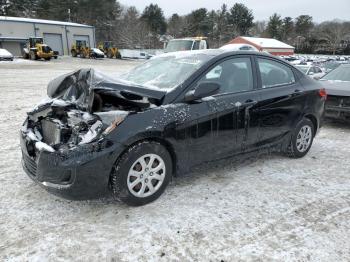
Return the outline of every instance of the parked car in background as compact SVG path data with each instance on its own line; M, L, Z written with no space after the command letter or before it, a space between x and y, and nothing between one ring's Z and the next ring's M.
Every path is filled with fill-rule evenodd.
M325 73L320 67L316 66L300 65L296 65L297 68L307 75L317 80L321 78L321 77L325 75Z
M326 103L326 117L335 119L344 120L350 120L350 64L341 64L337 68L330 72L320 79L327 91L328 97Z
M258 51L256 52L260 51L255 47L251 45L247 44L228 44L223 46L219 49L230 51Z
M294 158L304 157L310 149L314 138L321 126L326 95L319 83L309 78L288 63L276 57L258 52L245 51L229 52L218 49L171 53L156 56L116 80L91 69L82 69L54 79L48 86L49 101L35 107L28 115L21 129L20 137L24 169L30 178L49 191L67 198L76 199L96 198L110 193L130 205L143 205L155 200L162 194L173 175L185 173L192 167L202 163L265 148L285 153Z
M168 42L166 48L164 49L164 53L175 52L180 51L201 50L210 48L206 37L189 37L187 38L173 39Z
M90 57L95 58L104 58L105 56L104 54L100 49L96 48L91 48L90 55Z
M329 61L325 63L324 62L323 66L325 70L326 73L328 73L340 66L340 63L338 63L333 61Z
M0 47L0 61L13 61L14 57L10 52L5 49L1 49Z

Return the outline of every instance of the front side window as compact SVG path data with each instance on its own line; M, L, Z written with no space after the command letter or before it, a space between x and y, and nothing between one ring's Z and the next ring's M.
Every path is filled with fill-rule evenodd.
M258 62L261 78L262 84L262 88L269 88L277 86L286 85L291 84L295 82L295 78L291 68L281 63L267 59L258 58Z
M235 58L227 60L223 62L216 66L205 75L200 81L213 82L219 83L221 87L219 93L234 93L239 92L248 91L253 89L253 76L252 71L251 62L250 58Z

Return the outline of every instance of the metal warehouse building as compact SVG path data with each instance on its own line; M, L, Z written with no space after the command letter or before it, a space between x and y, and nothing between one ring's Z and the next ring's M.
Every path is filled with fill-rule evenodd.
M70 50L75 40L85 40L88 46L91 47L95 47L95 27L81 24L66 22L36 19L14 17L0 16L0 48L4 48L11 52L13 55L18 56L22 55L22 50L26 42L29 37L44 37L44 43L49 45L54 51L58 51L60 55L70 55Z
M254 46L260 51L265 51L273 55L293 55L294 53L294 47L282 42L275 39L267 38L245 37L238 37L229 42L231 44L237 43L238 44L249 44Z

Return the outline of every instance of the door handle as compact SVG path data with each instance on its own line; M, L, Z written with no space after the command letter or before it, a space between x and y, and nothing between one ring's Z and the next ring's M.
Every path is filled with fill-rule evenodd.
M243 103L243 106L252 106L258 103L256 100L249 99L247 100Z
M299 89L297 89L293 92L296 93L301 93L303 91Z

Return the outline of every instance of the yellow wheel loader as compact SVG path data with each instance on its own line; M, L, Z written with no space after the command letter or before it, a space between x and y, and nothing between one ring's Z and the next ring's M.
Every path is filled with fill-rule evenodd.
M82 58L89 58L90 56L90 49L91 48L87 47L86 41L80 40L76 40L76 41L75 45L74 43L71 49L71 53L72 57L76 57L78 56Z
M106 41L102 43L101 42L98 46L98 50L99 49L105 54L107 58L115 58L120 59L121 57L120 53L118 49L119 48L114 47L112 42L110 41Z
M104 58L104 53L97 48L89 48L87 45L86 41L82 40L76 40L76 43L72 45L71 52L72 57L76 57L78 56L81 58Z
M27 59L36 60L40 59L51 60L51 58L53 58L57 59L57 57L58 53L53 51L49 46L43 43L43 38L41 37L31 37L27 40L25 48L23 48L23 58Z

